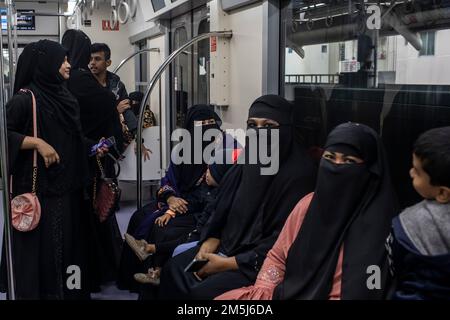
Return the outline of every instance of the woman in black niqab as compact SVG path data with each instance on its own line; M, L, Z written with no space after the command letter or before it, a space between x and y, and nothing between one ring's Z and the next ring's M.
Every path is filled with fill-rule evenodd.
M138 239L150 239L155 221L160 216L165 213L169 206L169 200L180 199L184 201L201 189L201 182L207 170L207 163L203 157L203 150L211 143L226 143L226 136L220 129L222 121L211 105L203 105L201 104L190 107L187 112L183 129L189 132L191 139L191 144L190 157L183 157L184 162L177 164L171 161L165 176L161 179L160 186L156 194L156 200L144 206L142 210L134 212L127 227L127 233L132 235ZM127 289L136 290L137 284L133 277L136 272L141 271L141 264L128 245L123 245L119 274L118 287L122 289ZM213 138L209 141L202 141L201 149L195 150L194 136L197 134L200 140L208 129L213 129L217 130L218 136ZM194 161L196 152L201 156L199 164ZM182 150L180 156L186 150Z
M375 132L367 126L351 123L339 125L328 136L325 150L357 156L365 161L360 164L336 164L322 158L319 170L317 185L315 192L299 232L288 253L284 279L275 290L273 299L328 299L333 284L333 280L341 248L343 248L341 299L381 299L385 297L388 287L388 276L387 253L385 249L385 240L389 233L391 219L397 211L397 205L389 174L388 166L381 140ZM368 285L368 279L373 272L373 265L381 270L379 281L381 287L374 289Z
M8 138L10 158L10 171L14 178L12 190L13 196L31 191L33 150L23 150L25 137L33 137L33 115L31 94L19 89L28 89L34 93L36 100L37 128L38 137L53 148L59 156L60 161L46 168L42 155L38 154L37 193L42 209L41 219L37 228L28 232L12 231L13 262L16 276L16 294L19 299L55 299L88 298L82 279L82 290L68 290L66 284L67 266L76 265L85 270L83 243L81 210L79 205L83 196L83 188L87 171L86 150L79 120L79 110L77 102L64 85L64 79L59 71L67 54L60 44L47 40L42 40L26 47L19 59L15 88L16 93L7 105ZM1 288L5 289L5 278L4 259L2 259L2 274Z
M224 292L253 282L266 255L276 239L287 217L299 199L313 190L316 170L312 160L296 137L293 105L281 97L273 95L259 97L250 107L249 118L263 118L275 121L280 125L275 128L260 128L248 127L247 136L252 136L259 145L266 143L267 147L273 147L279 151L279 171L274 175L261 175L261 169L266 167L258 157L256 164L236 164L224 177L219 188L216 207L201 242L206 242L213 238L221 240L218 252L236 260L238 270L215 273L199 282L192 273L187 273L182 270L197 254L200 248L196 247L174 258L164 267L161 276L160 299L211 299ZM261 139L264 133L274 129L279 129L279 142ZM251 152L250 148L255 146L247 142L242 156L248 156Z
M198 181L207 170L207 165L204 161L202 156L202 163L195 163L194 158L195 154L194 145L192 144L190 164L182 163L177 165L173 165L174 176L180 193L186 192L193 188ZM213 120L212 124L203 124L196 128L200 128L199 133L203 137L203 133L210 129L214 129L219 130L222 122L219 116L212 110L212 106L206 105L195 105L188 109L185 120L184 127L190 134L192 138L191 142L194 142L195 126L196 123L209 120ZM202 141L202 146L201 150L202 154L206 146L214 141Z

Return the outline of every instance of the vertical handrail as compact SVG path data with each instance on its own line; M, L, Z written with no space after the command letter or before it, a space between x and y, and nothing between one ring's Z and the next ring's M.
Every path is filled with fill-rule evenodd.
M8 165L8 155L7 132L6 107L4 73L3 55L3 51L2 49L0 60L0 118L0 159L1 163L0 164L3 186L3 202L4 224L4 236L6 256L8 288L8 298L14 301L16 297L15 290L15 282L13 266L12 245L11 235L10 204L9 194L10 194L9 186L8 182L9 178ZM0 37L0 48L3 48L3 37ZM11 14L9 7L7 10L7 15ZM11 68L8 74L12 74Z
M205 62L206 71L207 75L207 104L210 105L210 62L209 60Z
M15 69L14 62L14 53L12 43L12 37L13 39L12 30L13 23L12 19L12 15L13 9L12 0L6 0L7 10L7 33L8 43L9 65L9 85L10 83L9 92L9 96L12 97L14 88L15 75L14 70Z
M137 209L140 210L142 209L142 144L142 128L144 117L145 104L158 80L169 65L177 56L184 52L185 49L202 40L215 36L220 37L231 38L232 34L232 31L216 31L199 35L193 38L176 50L170 54L156 72L148 85L140 107L137 135L136 142L137 140L137 155L136 159L137 163ZM160 126L164 125L161 121ZM163 117L159 116L162 120Z
M13 33L13 39L14 57L14 69L13 71L15 76L16 72L18 57L18 44L17 25L17 12L15 8L14 9L14 15L13 28L14 26Z

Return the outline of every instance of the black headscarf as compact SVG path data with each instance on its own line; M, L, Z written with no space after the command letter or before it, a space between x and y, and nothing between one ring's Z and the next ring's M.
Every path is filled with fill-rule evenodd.
M68 58L72 66L71 76L68 82L68 88L78 101L80 108L80 116L82 128L86 137L96 142L101 138L115 137L117 148L121 151L123 144L123 138L119 115L116 109L116 99L114 94L106 88L101 85L88 69L88 65L90 57L90 50L91 42L88 36L80 30L67 30L64 35L62 41L62 45L69 50Z
M69 29L64 34L62 40L62 45L67 49L68 53L68 57L70 62L73 69L81 69L88 70L88 66L90 59L91 41L87 35L81 30Z
M228 256L246 253L237 258L240 269L251 279L255 279L258 268L262 263L268 250L272 247L287 217L299 199L313 190L315 179L315 166L303 148L294 137L294 126L292 118L293 106L282 97L271 95L259 97L252 105L249 111L249 117L264 118L275 120L280 124L279 155L279 171L274 175L261 175L261 164L238 164L230 169L223 179L219 189L217 206L209 227L203 238L216 237L221 239L221 248ZM249 143L247 143L241 156L249 154ZM257 129L255 134L259 137L261 129Z
M60 157L60 164L54 164L46 170L41 156L38 160L38 187L38 191L50 194L61 194L67 191L78 187L84 183L83 179L86 168L86 151L79 118L79 108L77 101L65 87L64 80L59 70L67 54L65 49L58 43L47 40L42 40L27 47L25 54L20 56L17 72L19 76L15 83L15 90L24 89L29 89L35 94L37 109L38 136L54 148ZM27 83L31 79L31 83Z
M38 54L31 59L36 65L32 79L32 88L39 93L37 97L40 103L40 109L53 117L57 118L63 129L77 135L81 134L79 111L79 107L77 101L63 83L65 78L58 72L67 54L66 50L58 43L48 40L42 40L36 43L35 52Z
M194 145L195 129L198 128L202 131L198 132L203 135L204 132L209 129L220 129L221 124L222 122L220 118L214 111L211 106L205 105L195 105L188 109L188 110L183 128L190 132L192 145L190 164L184 163L173 166L175 177L177 182L177 186L180 192L183 193L191 189L206 171L208 165L201 156L202 162L201 164L195 164L194 158L195 154ZM213 141L202 141L202 155L205 147ZM215 123L207 124L201 123L206 120L214 120Z
M36 42L32 42L25 47L19 57L16 70L15 77L14 90L14 94L18 93L19 90L30 84L37 64L36 63L35 59L37 55L36 46Z
M353 123L346 123L335 128L328 137L325 150L358 155L365 161L361 164L335 164L325 159L321 159L316 189L307 213L296 239L290 248L287 259L284 280L275 290L274 299L327 299L331 290L340 250L343 245L343 256L341 299L382 299L386 293L388 276L387 257L384 245L389 232L391 219L397 211L395 196L392 188L383 146L377 134L367 126ZM366 283L369 276L366 269L372 265L381 267L381 290L369 290Z

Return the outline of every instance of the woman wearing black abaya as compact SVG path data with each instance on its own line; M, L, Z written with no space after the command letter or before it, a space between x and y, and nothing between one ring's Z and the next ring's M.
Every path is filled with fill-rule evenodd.
M217 205L207 229L203 235L202 245L177 256L168 262L162 271L159 299L211 299L226 291L253 283L267 252L273 245L287 217L299 199L314 189L316 168L297 138L293 120L293 106L283 98L273 95L259 97L250 107L247 134L249 138L253 137L260 147L264 145L279 150L279 171L274 175L261 175L261 169L266 167L259 158L256 164L239 164L235 165L224 178L219 189ZM184 269L195 256L210 260L197 274L184 272ZM279 141L263 138L264 134L275 133L279 129ZM255 145L250 144L248 139L243 155L248 157ZM276 153L271 154L276 157Z
M16 295L18 299L57 299L88 298L83 277L81 277L81 289L69 290L66 285L68 265L79 265L82 275L86 270L83 248L84 244L81 203L87 168L87 150L81 128L79 117L79 108L76 100L65 87L64 81L69 78L70 65L67 61L67 53L59 43L43 40L27 46L19 59L15 85L15 94L7 105L7 117L10 171L13 177L13 196L31 191L33 159L33 149L38 151L37 193L42 209L41 219L36 229L26 232L12 231L13 261L16 283ZM35 94L38 138L33 138L33 121L32 98L30 93L18 89L29 89ZM2 260L1 288L6 290L5 259Z
M177 164L171 163L165 175L161 180L161 185L157 192L156 201L149 202L141 211L137 211L132 215L126 232L138 239L143 239L150 240L150 236L156 219L165 213L169 208L181 214L193 213L204 210L199 205L205 201L192 201L198 197L197 193L201 187L202 178L207 170L207 164L201 156L201 163L195 164L195 153L194 144L192 146L190 163L184 163ZM188 131L193 142L196 128L199 129L199 138L203 137L203 133L210 129L214 129L219 130L222 122L220 118L209 105L195 105L188 109L184 125L184 129ZM124 245L122 253L119 275L118 287L122 289L128 289L136 292L138 286L132 277L135 273L144 271L142 264L137 258L128 245ZM235 145L235 140L231 137L218 131L220 137L214 137L214 141L219 144L219 138L225 147L227 142ZM201 149L197 152L202 155L204 150L211 141L202 141Z
M221 295L217 299L258 299L383 299L388 291L388 276L387 253L385 249L385 240L390 230L390 221L397 211L396 202L381 141L377 134L367 126L351 123L339 125L328 137L320 167L315 192L303 198L290 215L276 243L269 253L254 285L234 290Z
M102 138L107 138L114 136L118 147L122 146L122 133L120 121L116 108L116 100L114 94L99 84L87 67L90 59L90 50L91 42L87 35L79 30L68 30L63 34L62 45L69 50L68 57L72 67L71 74L68 84L69 91L77 98L80 108L80 117L84 135L96 143ZM101 283L112 281L116 279L122 243L122 239L115 215L111 215L105 222L100 223L93 210L92 203L94 180L101 176L95 156L88 159L89 160L90 175L89 179L90 183L87 189L83 206L91 219L92 231L89 240L92 252L90 261L91 287L92 291L98 291ZM105 156L101 161L107 177L114 178L115 173L114 162L109 156ZM119 155L114 148L110 148L110 152L117 158Z
M107 89L101 86L89 70L88 65L90 58L90 52L91 42L88 36L80 30L75 30L71 29L66 31L62 39L62 44L68 51L69 57L69 61L72 65L71 76L68 82L68 88L77 99L80 106L80 114L82 127L86 137L98 142L102 137L108 138L114 135L119 152L123 151L118 147L122 146L122 134L120 120L116 108L116 100L114 94ZM112 167L107 170L113 170Z

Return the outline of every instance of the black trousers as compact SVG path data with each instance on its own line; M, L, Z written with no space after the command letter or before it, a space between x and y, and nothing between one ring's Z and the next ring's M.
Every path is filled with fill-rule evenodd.
M180 244L184 243L190 232L194 230L196 225L196 221L194 216L190 214L184 214L170 220L166 226L162 227L155 225L153 227L148 242L156 245L156 252L152 257L153 267L162 267L171 256L175 248Z
M163 300L211 300L223 293L233 289L251 285L252 283L245 275L238 270L234 271L228 271L212 275L201 281L197 280L195 276L191 273L184 272L184 269L195 256L200 248L197 246L169 260L162 270L161 277L161 282L158 295L158 299Z

